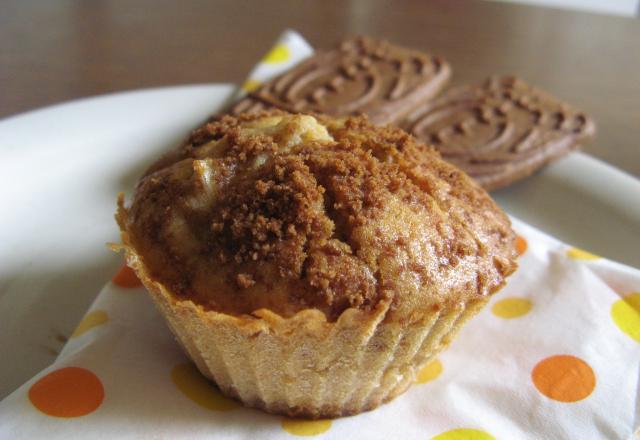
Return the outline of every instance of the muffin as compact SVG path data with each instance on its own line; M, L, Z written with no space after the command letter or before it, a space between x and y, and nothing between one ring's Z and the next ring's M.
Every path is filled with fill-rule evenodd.
M136 271L182 347L204 375L216 383L223 393L249 406L293 417L320 418L344 416L370 410L404 392L414 380L416 373L449 343L466 320L478 312L516 268L514 237L508 218L479 186L460 170L440 159L439 154L398 128L373 126L364 118L336 119L276 111L235 117L226 116L194 131L184 144L155 163L139 182L129 208L121 195L116 215L128 264Z

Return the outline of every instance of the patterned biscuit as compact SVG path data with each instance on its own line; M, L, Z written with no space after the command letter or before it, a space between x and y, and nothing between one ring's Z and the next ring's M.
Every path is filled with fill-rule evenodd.
M236 102L228 109L227 113L233 115L239 115L245 113L257 113L262 111L267 110L273 109L273 107L253 97L249 96L245 96Z
M261 110L272 107L292 112L314 112L337 116L345 116L366 113L372 122L379 124L395 122L399 120L418 104L428 100L440 92L449 79L451 72L448 64L440 58L420 52L394 46L386 42L363 37L344 40L339 46L333 49L317 51L313 56L295 67L265 84L234 106L229 113L233 114Z
M555 98L513 77L490 77L480 86L466 86L452 89L436 99L425 102L411 112L399 125L410 133L437 148L445 159L461 168L487 189L491 190L506 186L531 174L550 161L575 149L583 142L591 138L595 131L594 123L587 116Z

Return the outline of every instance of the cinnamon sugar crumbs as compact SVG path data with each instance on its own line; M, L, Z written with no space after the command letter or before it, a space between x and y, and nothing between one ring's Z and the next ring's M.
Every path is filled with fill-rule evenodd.
M323 310L329 319L335 319L348 307L371 309L383 298L393 297L398 309L442 301L452 295L487 294L496 289L515 268L513 256L513 235L506 217L484 192L456 169L442 161L433 149L420 144L400 129L372 126L363 117L335 121L318 115L315 119L278 112L220 118L193 132L187 142L152 166L139 186L131 211L131 235L159 279L205 306L229 313L250 313L264 306L286 317L309 306ZM209 151L215 151L212 176L205 183L185 165ZM206 202L188 203L203 190L203 185L215 186ZM169 227L173 218L181 218L179 226ZM217 148L217 142L224 142L225 149ZM173 268L165 270L168 260Z

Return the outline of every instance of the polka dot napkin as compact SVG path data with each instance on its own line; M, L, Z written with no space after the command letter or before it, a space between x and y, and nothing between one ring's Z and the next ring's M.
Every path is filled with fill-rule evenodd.
M631 439L638 424L638 373L640 362L640 271L604 259L562 243L515 219L521 268L475 319L465 326L448 350L421 371L413 388L394 401L368 413L342 419L310 421L288 419L245 408L223 396L188 362L132 271L124 266L102 290L55 363L0 402L0 438L14 438L223 439L284 439L305 436L327 439L363 438L370 439L477 440L504 439ZM276 65L287 66L312 52L299 35L288 32L252 74L244 87L249 88L277 72Z

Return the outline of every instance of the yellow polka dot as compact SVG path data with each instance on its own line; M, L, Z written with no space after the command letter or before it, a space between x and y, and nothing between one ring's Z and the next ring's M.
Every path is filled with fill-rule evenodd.
M204 378L193 364L189 363L184 363L174 367L171 372L171 378L173 382L182 393L195 403L203 407L213 411L229 411L241 407L237 402L222 395L218 389Z
M510 298L505 298L495 303L492 308L492 313L497 316L502 318L509 319L520 317L528 313L532 307L532 302L526 298L508 297Z
M614 322L620 330L629 336L637 342L640 342L640 293L634 292L615 302L611 308L611 316Z
M443 366L439 360L434 360L425 366L418 374L416 379L416 383L421 384L431 381L437 378L441 374L443 370Z
M332 422L331 420L307 420L284 418L281 423L282 428L287 432L293 435L300 436L313 436L321 434L327 431L331 428Z
M101 310L96 310L86 314L74 331L71 336L72 338L77 337L83 334L89 330L95 327L105 323L109 320L108 316L106 312Z
M288 47L283 44L279 44L272 49L263 59L262 62L270 64L274 64L284 62L290 59L290 52Z
M242 85L242 89L247 92L251 92L255 90L259 87L260 87L261 83L260 81L253 79L249 79Z
M598 256L581 249L573 247L566 252L567 256L572 259L577 260L596 260L602 257Z
M431 440L496 440L493 436L484 431L473 429L461 428L463 429L456 429L445 432L435 436Z

